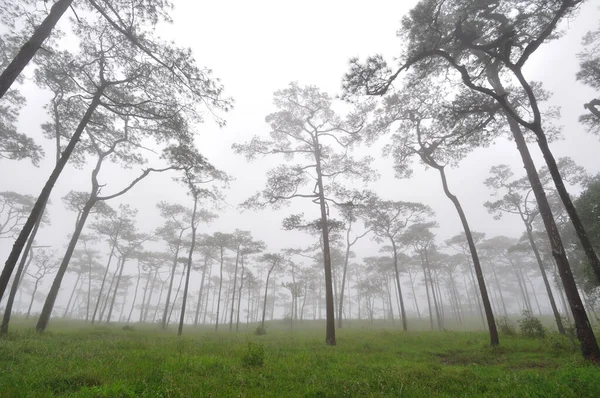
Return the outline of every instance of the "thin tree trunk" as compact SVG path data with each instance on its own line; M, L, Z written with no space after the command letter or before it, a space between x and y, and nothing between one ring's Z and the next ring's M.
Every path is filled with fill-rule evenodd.
M148 295L148 291L152 277L152 271L148 272L148 273L146 277L146 283L144 287L144 293L142 299L141 307L140 308L139 323L142 323L144 316L146 304L146 298Z
M110 264L112 260L113 257L116 244L116 240L112 245L107 264L103 277L98 295L98 299L97 299L92 317L91 323L94 324L97 313L102 296L106 280L109 270Z
M146 323L151 302L154 291L156 284L156 280L158 277L158 268L155 268L152 277L152 281L150 284L150 286L148 294L145 293L147 300L144 300L142 311L143 311L143 316L140 320L140 322L145 323ZM148 276L149 280L151 277L151 273L149 273Z
M240 315L241 302L243 285L244 277L244 271L245 271L243 263L243 257L242 259L242 266L240 280L240 285L238 295L237 311L236 322L236 332L238 332L239 331Z
M180 320L178 331L178 335L182 334L185 317L185 311L189 285L193 256L193 252L195 248L196 232L197 229L196 224L196 218L198 199L198 193L194 189L193 193L194 197L194 205L192 214L191 227L192 231L191 238L191 242L190 249L188 255L186 278L185 284L181 311Z
M261 323L261 327L264 329L265 325L266 309L267 302L268 288L268 284L271 273L273 270L276 264L276 262L274 262L267 274L267 276L265 284L265 290L263 306L263 310Z
M31 262L33 257L28 255L30 252L37 229L41 220L41 215L40 218L36 224L34 231L27 242L27 246L22 257L13 282L4 311L3 319L0 328L0 334L7 334L14 301L17 292L26 270Z
M194 324L194 326L198 326L199 319L200 309L202 305L202 299L203 291L205 280L206 273L208 265L208 256L205 257L204 265L202 273L200 288L198 297L198 301L196 309Z
M33 303L34 303L35 297L38 287L39 283L39 279L36 279L36 280L32 294L31 300L30 302L26 316L26 319L29 319Z
M401 314L402 320L403 330L407 332L407 322L405 309L403 297L401 287L399 274L397 250L396 245L393 238L389 237L392 244L393 253L394 267L396 281L396 285L400 303Z
M224 249L222 246L220 249L220 270L219 285L218 294L217 307L216 316L215 331L218 331L219 319L220 304L222 288L223 274L223 265L224 261L223 254Z
M181 238L183 234L184 230L181 230L178 239L173 261L169 285L167 292L167 296L162 319L162 328L165 329L167 325L167 318L171 295L173 283L175 276L178 260L179 253L181 245Z
M487 290L475 244L472 235L466 216L457 197L450 192L448 186L444 168L439 166L437 168L440 174L444 191L446 195L452 202L456 209L462 224L469 247L477 280L479 287L481 299L487 321L490 337L491 345L494 346L499 344L499 338Z
M78 272L77 277L74 286L68 301L67 304L67 305L63 314L63 318L66 318L68 314L68 311L76 291L80 280L81 274L79 273Z
M115 286L110 305L108 314L107 315L106 323L110 323L114 306L119 286L124 268L126 260L126 256L122 254L121 262L119 270L119 273L115 282Z
M234 273L233 287L232 290L231 309L230 316L229 331L233 331L233 321L235 306L235 298L237 283L237 276L239 260L239 255L240 247L238 247L238 249L236 253L236 259Z

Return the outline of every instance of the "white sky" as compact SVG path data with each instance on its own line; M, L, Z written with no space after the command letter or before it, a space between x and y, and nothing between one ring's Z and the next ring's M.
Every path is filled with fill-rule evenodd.
M295 79L302 84L312 84L333 95L340 91L342 77L352 56L364 57L378 52L392 60L401 45L395 35L401 16L417 2L372 0L368 2L328 0L282 1L193 1L175 0L174 24L164 29L164 34L176 41L178 45L191 47L200 65L210 67L225 86L227 95L235 99L235 109L226 115L227 127L221 129L209 122L200 127L199 140L202 152L217 166L236 178L226 196L230 206L205 232L231 232L236 228L251 230L256 238L265 240L270 250L310 243L302 234L281 231L281 219L292 212L304 211L309 218L317 218L318 208L310 202L303 201L283 211L248 212L238 213L236 205L264 186L264 172L275 163L273 157L247 165L243 157L232 153L231 144L248 140L255 134L268 134L268 126L264 121L265 116L274 111L271 94ZM526 71L528 79L541 80L554 95L552 103L561 106L565 140L551 145L556 156L569 156L593 173L600 171L598 138L587 134L576 120L593 93L574 80L578 66L576 57L583 34L597 27L600 14L595 2L587 2L577 19L569 22L566 37L542 47L531 60ZM519 236L522 230L518 219L493 220L482 205L490 197L483 183L492 164L509 163L518 173L522 168L516 147L511 142L499 142L490 148L477 150L461 163L458 169L449 170L450 187L462 202L474 230L486 233L488 237L500 234ZM440 241L461 231L459 220L450 202L443 195L438 175L433 170L425 171L420 167L411 180L394 180L391 159L382 159L380 153L373 148L369 152L378 159L376 163L383 178L370 187L386 199L420 201L430 205L436 212L440 227L437 231ZM26 162L0 161L0 190L12 190L37 196L53 166L52 143L43 139L39 126L45 117L41 108L47 97L29 84L22 90L30 102L22 114L20 128L45 146L48 155L38 169ZM140 207L140 227L148 232L162 222L154 205L161 200L189 203L184 190L165 175L150 177L119 200ZM43 230L38 239L39 244L50 244L63 248L75 222L75 215L62 210L60 198L72 189L89 190L88 166L84 172L67 167L52 194L51 227ZM110 191L126 184L125 173L108 166L101 177ZM378 250L377 244L365 238L357 248L359 256L375 255ZM0 242L0 256L4 262L12 242ZM543 165L537 147L531 145L539 166Z

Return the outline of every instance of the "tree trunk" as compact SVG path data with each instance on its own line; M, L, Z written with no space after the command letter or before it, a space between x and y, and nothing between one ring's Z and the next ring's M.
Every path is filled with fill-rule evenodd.
M243 263L243 257L242 259L242 266L240 280L240 285L238 295L237 311L236 320L236 332L238 332L239 331L240 315L241 302L243 285L244 277L244 271L245 271Z
M76 291L77 291L77 287L79 283L81 275L81 273L78 273L77 276L74 286L68 301L67 304L67 305L63 314L63 318L66 318L68 314L68 311Z
M401 311L403 330L407 332L407 322L405 309L402 292L401 288L399 275L397 249L394 240L390 236L390 240L392 244L393 254L394 266L396 282L396 286L398 290Z
M74 0L57 0L52 6L49 13L41 24L37 27L32 35L27 42L23 44L16 56L6 68L0 76L0 98L2 98L27 65L32 59L45 40L49 37L53 29L65 12L71 5Z
M78 221L77 225L58 270L43 307L40 317L36 326L36 330L41 333L45 330L48 324L62 281L67 269L73 253L91 210L97 201L95 191L93 191L85 204Z
M445 172L443 167L437 166L441 177L444 191L446 195L452 202L456 209L462 224L469 247L477 280L479 286L481 298L487 321L490 337L491 345L494 346L499 344L499 338L487 290L475 244L472 235L471 230L464 212L461 205L456 196L452 194L449 190L446 177Z
M276 262L274 262L267 274L267 276L265 284L265 290L263 306L263 310L261 323L261 327L264 329L265 325L266 309L267 302L268 288L268 284L271 273L273 270L276 264Z
M162 328L165 329L167 325L167 318L171 295L173 283L176 271L178 261L178 257L181 245L181 238L183 234L183 229L179 235L175 252L171 273L170 279L169 286L167 290L167 294L165 306L162 319Z
M149 292L148 292L151 280L153 279L152 276L152 271L147 272L146 280L147 278L146 283L144 287L144 293L142 299L141 307L140 308L139 323L142 323L144 317L146 305L146 298L149 297Z
M90 119L93 113L100 102L100 98L105 88L101 87L96 91L92 100L79 124L51 174L34 205L30 214L14 244L0 276L0 301L3 297L13 271L26 243L27 240L44 209L51 192L57 180L65 166Z
M346 232L346 248L342 276L342 280L338 308L338 328L342 328L342 318L343 304L345 285L346 278L347 272L347 268L349 261L350 249L351 247L350 240L351 220L349 226Z
M557 226L534 163L518 123L514 118L506 113L507 120L520 154L537 202L539 211L547 232L552 250L565 290L574 319L583 357L595 363L600 363L600 350L576 286ZM503 94L505 91L501 84L497 71L491 69L487 77L497 93Z
M218 329L219 321L219 316L220 304L222 288L223 274L223 266L224 260L223 253L224 249L222 246L220 249L220 268L219 287L218 294L217 307L216 316L215 331L219 330Z
M559 333L564 335L565 332L559 312L557 308L553 293L552 292L543 263L532 233L532 227L529 223L525 222L525 225L528 238L538 264L547 293Z
M142 273L141 274L141 270L139 266L139 258L138 260L138 272L136 284L134 291L134 295L131 308L130 309L126 323L129 324L131 320L132 315L135 308L135 304L137 299L138 291Z
M41 220L41 215L35 228L27 243L27 246L22 257L14 279L11 288L5 308L2 323L0 327L0 334L7 334L14 301L17 292L26 270L29 266L32 260L32 256L27 256L30 252L37 229Z
M186 279L184 287L184 292L182 300L182 305L179 326L178 331L178 335L182 334L185 317L185 311L189 285L193 256L193 252L195 248L196 232L196 218L198 199L198 195L194 190L194 205L192 214L191 227L192 231L191 238L191 243L188 255Z
M234 273L233 287L232 290L231 309L230 316L229 331L233 331L233 319L234 315L236 291L237 283L237 278L239 259L239 254L240 248L239 246L236 255L236 259Z
M107 315L106 323L110 323L114 306L119 286L124 268L126 260L126 256L122 254L121 262L118 275L116 280L115 283L114 294L113 292L111 302L110 304L109 311Z
M315 145L315 152L316 168L318 192L321 215L321 224L323 244L324 270L326 297L326 345L336 345L335 329L334 300L333 295L331 257L330 253L329 230L327 223L327 214L322 176L321 163L321 148L316 135L314 136Z
M29 319L33 303L34 303L35 297L38 287L39 283L39 279L36 279L36 280L32 294L31 300L30 302L26 316L26 319Z
M194 326L198 326L199 316L201 306L202 302L202 297L205 280L206 273L208 265L208 256L205 257L205 258L203 270L201 280L200 288L198 298L198 303L196 309L195 319L194 322Z
M424 255L427 272L433 299L437 322L439 331L442 331L442 322L438 305L438 301L436 297L436 291L433 278L432 276L430 264L428 259L427 250L424 250Z
M98 299L97 299L92 317L91 323L94 324L97 313L102 296L106 280L108 274L111 261L114 254L115 247L117 242L113 242L109 256L109 257L103 278L101 284L98 295Z

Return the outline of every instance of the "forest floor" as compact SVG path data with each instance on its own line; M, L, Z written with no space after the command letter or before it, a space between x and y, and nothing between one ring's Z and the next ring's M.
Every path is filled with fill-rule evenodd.
M257 336L244 325L240 333L228 332L228 325L223 325L223 330L185 328L183 337L176 336L173 326L165 332L148 325L124 329L120 326L86 326L82 324L63 324L57 321L50 326L52 330L41 335L31 331L31 325L20 322L8 336L0 338L0 397L38 397L60 396L83 397L355 397L372 396L409 397L600 397L600 369L584 361L572 341L554 333L542 339L501 336L501 346L490 348L487 334L480 332L403 332L396 327L353 323L351 327L337 330L337 347L325 345L324 323L309 322L292 331L280 321L271 322L264 336Z

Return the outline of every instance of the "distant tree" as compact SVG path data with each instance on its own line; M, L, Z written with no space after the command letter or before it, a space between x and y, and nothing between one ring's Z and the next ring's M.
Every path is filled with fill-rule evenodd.
M268 268L267 273L265 284L265 288L263 306L262 317L261 322L261 326L264 330L265 324L266 310L268 289L270 276L275 269L279 267L282 267L285 261L285 257L283 255L276 253L265 253L259 257L258 261L266 264Z
M32 257L32 262L34 269L28 266L27 275L28 275L35 280L34 287L31 296L31 300L26 315L26 319L29 319L31 311L40 282L45 276L56 272L58 265L53 252L41 249L35 251Z
M219 316L221 300L222 289L223 279L223 270L225 262L225 250L230 247L231 247L232 243L235 238L233 234L222 233L220 232L215 232L210 238L210 244L217 249L217 253L219 264L219 285L217 301L216 319L215 326L215 331L219 330L218 329L219 323Z
M31 195L25 195L10 191L0 192L0 238L7 239L13 238L17 235L19 230L25 222L29 212L30 212L35 200Z
M236 153L243 153L250 161L260 156L281 155L288 161L300 156L307 161L296 165L284 164L279 165L268 172L266 188L243 203L241 207L262 209L268 206L278 208L295 198L305 198L319 204L323 245L327 317L326 330L326 344L335 345L335 326L334 301L329 232L326 226L329 214L329 203L335 203L331 184L334 180L342 178L356 178L367 182L377 175L369 168L370 158L357 160L350 156L349 151L361 137L359 133L363 128L366 115L366 108L354 110L345 121L333 112L331 98L314 86L301 87L294 81L288 88L275 92L274 102L279 111L267 116L266 120L271 124L271 140L264 140L255 136L249 143L232 145ZM308 186L309 190L301 191Z
M400 271L398 262L399 250L398 246L400 238L404 230L412 223L417 223L423 221L423 216L432 215L433 211L427 206L420 203L385 200L383 200L375 196L365 203L364 213L365 225L372 230L376 237L376 240L381 243L385 241L390 244L391 248L396 285L399 297L402 320L403 330L407 331L407 324L405 306L400 281Z
M440 311L441 302L438 301L442 298L437 297L432 271L431 256L435 249L435 235L429 230L437 226L435 222L415 223L410 225L401 236L401 242L406 245L411 245L420 258L424 276L430 319L430 326L433 331L433 317L432 308L435 309L438 328L441 332L443 328L443 322ZM433 301L433 306L430 302Z
M186 274L178 331L178 335L182 334L185 317L185 310L188 293L189 283L196 241L196 235L199 222L209 223L219 216L205 209L198 209L199 201L203 199L211 199L214 201L219 201L219 195L216 187L202 188L207 184L215 182L226 183L230 179L226 174L218 170L204 159L201 155L197 154L195 150L185 150L179 147L177 156L185 158L180 163L185 165L180 181L184 184L193 200L193 209L191 213L190 225L191 231L190 244L187 261Z

